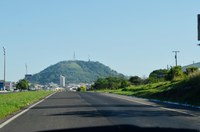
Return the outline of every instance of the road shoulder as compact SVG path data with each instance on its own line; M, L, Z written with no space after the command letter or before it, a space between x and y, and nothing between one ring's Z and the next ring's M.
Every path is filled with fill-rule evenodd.
M122 95L110 93L99 93L103 95L112 97L121 99L136 103L140 104L145 105L156 107L158 107L165 110L172 111L180 113L189 115L191 116L200 117L200 108L198 107L193 107L185 105L183 105L175 103L165 102L157 100L149 99L140 98L131 96Z

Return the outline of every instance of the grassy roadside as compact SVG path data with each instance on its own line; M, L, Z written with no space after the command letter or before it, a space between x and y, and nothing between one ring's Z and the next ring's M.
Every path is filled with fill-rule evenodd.
M156 99L164 101L169 101L187 104L193 105L200 106L200 89L199 85L195 85L198 83L191 83L191 80L184 80L186 81L170 82L162 82L150 84L135 86L131 86L126 88L113 90L99 90L96 92L106 92L124 95L140 97L145 98Z
M31 92L21 92L6 94L1 94L0 97L0 119L2 119L11 114L23 108L24 107L29 105L43 98L52 93L51 91L35 91Z

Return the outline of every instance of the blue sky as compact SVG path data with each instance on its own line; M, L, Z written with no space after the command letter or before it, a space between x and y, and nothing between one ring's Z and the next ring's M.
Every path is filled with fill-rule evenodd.
M184 66L192 63L193 61L200 62L200 49L197 45L197 16L200 12L200 0L0 0L0 54L0 79L3 79L3 45L6 49L7 57L7 65L6 80L17 81L23 78L26 71L25 64L27 64L29 73L34 74L39 72L49 66L61 61L68 60L72 60L74 51L78 60L88 60L88 55L92 61L98 61L125 75L137 75L141 77L149 75L153 70L166 68L168 64L170 67L175 65L174 55L173 50L179 50L178 59L178 64Z

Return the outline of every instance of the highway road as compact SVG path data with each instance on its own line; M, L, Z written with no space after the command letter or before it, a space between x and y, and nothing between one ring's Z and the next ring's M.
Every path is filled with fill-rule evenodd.
M154 131L161 132L177 132L175 131L187 132L200 131L200 109L189 108L181 106L172 105L159 103L137 98L130 97L119 95L88 92L84 93L78 92L58 92L28 110L16 118L9 122L5 124L0 124L0 132L33 132L60 131L75 132L86 131L96 132L109 131L115 132L122 131L126 132L128 131L141 132Z

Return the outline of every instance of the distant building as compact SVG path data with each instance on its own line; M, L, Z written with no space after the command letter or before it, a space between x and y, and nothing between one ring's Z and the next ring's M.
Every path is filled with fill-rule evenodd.
M3 81L0 81L0 91L3 91L4 84Z
M65 87L65 77L61 75L60 76L60 85L61 87Z
M13 91L14 90L13 87L13 82L8 81L7 83L6 81L5 88L5 89L9 91Z
M9 91L13 91L14 89L13 85L14 87L15 85L15 83L8 81L5 82L5 90L4 87L4 81L0 81L0 91L6 90Z
M29 81L30 81L30 80L32 76L32 74L25 74L25 79Z

